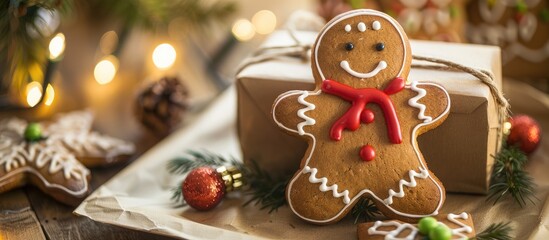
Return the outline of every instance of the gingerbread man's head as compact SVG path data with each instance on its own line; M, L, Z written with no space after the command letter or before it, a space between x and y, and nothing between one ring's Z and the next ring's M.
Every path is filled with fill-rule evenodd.
M345 13L334 18L320 32L312 51L312 68L317 86L321 85L322 81L328 79L339 82L354 88L382 88L389 82L398 77L407 78L409 71L412 57L410 45L406 35L400 25L391 17L383 13L366 9L361 9Z

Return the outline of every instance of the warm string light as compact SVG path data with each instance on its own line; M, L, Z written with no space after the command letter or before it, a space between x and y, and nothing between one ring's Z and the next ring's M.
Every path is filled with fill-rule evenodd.
M239 19L234 23L232 28L232 32L236 39L240 41L247 41L253 38L255 34L255 30L253 25L249 20L245 19Z
M264 35L272 33L275 30L277 21L275 14L271 11L267 10L262 10L258 12L253 16L251 21L255 29L255 30L258 34L262 34Z
M33 107L37 105L40 101L42 97L42 84L38 82L34 81L30 83L26 86L26 88L27 104L31 107ZM55 92L53 87L50 83L46 88L46 94L44 98L44 104L50 107L54 100L55 96Z
M50 84L49 83L46 89L45 101L45 105L50 106L51 106L54 100L55 96L55 92L53 86Z
M32 107L36 106L39 102L41 98L42 94L42 85L38 82L34 81L30 83L26 86L26 88L27 102L30 107Z
M158 45L154 50L152 55L152 59L155 66L159 69L167 69L171 67L174 63L176 59L176 52L173 46L167 43L165 43Z
M118 60L115 56L111 55L109 55L98 62L94 69L94 75L95 79L100 85L104 85L110 83L114 78L117 72L118 68Z
M55 61L60 60L65 49L65 37L63 33L57 33L51 40L49 46L49 59L53 61Z
M256 33L264 35L272 33L275 30L277 22L276 15L272 11L266 10L262 10L253 15L251 22L247 19L240 19L235 22L232 27L232 33L237 40L242 41L246 41L250 40L254 37Z

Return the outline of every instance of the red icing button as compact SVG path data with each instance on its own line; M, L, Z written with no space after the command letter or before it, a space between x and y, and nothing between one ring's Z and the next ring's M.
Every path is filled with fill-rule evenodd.
M375 151L372 146L368 145L366 145L362 147L360 151L360 156L364 161L368 162L374 160L375 156Z
M371 110L367 109L363 109L365 110L361 113L361 118L362 122L366 123L368 124L373 122L374 120L374 114Z

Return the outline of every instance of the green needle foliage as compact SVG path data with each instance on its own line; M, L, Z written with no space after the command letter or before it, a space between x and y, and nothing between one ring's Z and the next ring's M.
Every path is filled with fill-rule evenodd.
M222 21L236 10L236 6L234 2L224 1L217 1L211 2L196 0L165 0L161 1L153 0L139 0L123 1L101 0L95 0L88 3L90 9L96 14L100 16L112 17L122 21L126 27L132 27L137 26L152 29L167 27L171 20L176 19L185 26L191 28L202 28L215 21Z
M489 188L489 193L487 201L493 200L495 205L500 199L510 195L521 207L525 206L527 201L535 204L533 199L535 199L534 192L535 185L531 176L524 170L524 166L528 159L524 153L514 146L503 146L502 150L495 156L495 162L493 172L491 178L491 184Z
M223 157L207 151L200 151L188 150L185 156L179 157L172 160L168 163L168 171L173 174L185 174L194 169L199 167L206 166L211 166L215 167L217 166L232 165L236 167L241 171L244 167L242 163L233 158L227 159Z
M244 207L251 203L255 205L260 204L262 209L269 208L269 213L276 211L280 207L286 205L285 194L285 190L290 178L290 177L282 179L274 179L270 176L269 172L261 169L260 168L255 161L254 161L251 169L245 171L247 171L244 176L248 179L249 185L249 189L244 193L253 197L244 204Z
M206 151L197 151L189 150L186 155L172 160L167 165L168 171L173 174L185 174L198 167L207 166L214 167L232 165L241 171L244 177L247 187L243 192L247 195L251 195L251 199L244 204L245 206L251 203L260 204L262 209L269 208L269 212L275 211L280 207L286 205L285 196L285 188L290 178L280 179L275 179L271 177L268 171L262 170L254 161L251 168L246 167L240 162L233 158L229 159L223 157ZM172 189L172 200L179 203L182 201L182 190L180 185Z
M73 3L72 0L6 0L0 2L0 74L2 85L0 88L2 93L8 88L22 89L26 84L32 80L39 81L42 74L40 69L43 67L47 58L47 46L49 38L42 25L46 22L39 13L39 9L43 9L50 12L56 11L61 14L67 14L72 8Z
M480 233L479 233L473 238L471 239L478 240L509 240L513 239L510 235L511 231L512 233L512 229L509 225L509 222L505 223L502 223L492 224L486 229Z
M361 198L357 204L355 205L351 211L352 216L355 218L354 223L356 224L361 218L365 221L370 221L375 220L377 215L378 216L382 214L381 213L372 200L368 198Z

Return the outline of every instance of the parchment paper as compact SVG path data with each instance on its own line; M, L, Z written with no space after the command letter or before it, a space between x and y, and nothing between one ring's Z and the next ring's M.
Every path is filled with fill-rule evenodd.
M204 149L226 156L241 157L235 129L236 94L233 86L223 94L193 123L173 134L146 153L139 159L97 190L76 209L75 213L99 222L180 238L197 239L259 239L263 238L280 239L356 239L356 227L349 216L339 223L327 226L316 226L305 223L295 217L286 206L271 214L254 206L243 207L246 198L235 194L230 195L216 208L208 212L198 212L188 207L175 208L170 199L170 189L182 180L181 176L170 175L166 170L166 165L169 160L181 154L188 149ZM537 151L530 157L528 168L535 178L538 185L536 196L539 200L535 205L529 204L522 209L511 201L502 201L495 205L485 201L486 197L482 195L467 195L449 194L441 212L459 213L465 211L472 214L477 232L485 229L489 224L505 221L511 221L516 239L549 239L549 206L546 202L549 188L549 140L544 140ZM549 97L521 83L505 80L507 96L511 99L514 113L526 113L535 117L545 130L544 138L549 139Z

